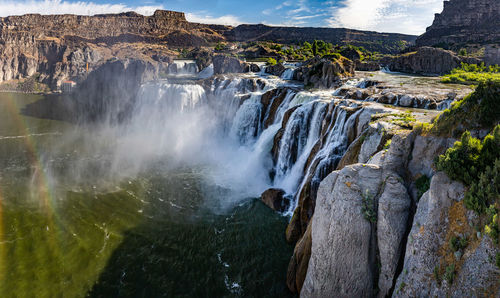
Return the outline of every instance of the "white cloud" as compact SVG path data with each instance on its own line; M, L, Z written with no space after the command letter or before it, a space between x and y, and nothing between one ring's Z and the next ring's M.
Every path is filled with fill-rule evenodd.
M85 2L81 1L77 2L71 2L60 0L41 0L20 1L10 0L8 1L0 0L0 16L21 15L29 13L52 14L70 14L89 15L109 13L117 13L121 12L134 11L144 15L152 15L156 9L163 9L163 6L129 6L122 4L101 4L90 2Z
M218 17L214 17L210 15L206 15L191 13L186 13L186 19L191 22L209 24L216 24L231 25L235 26L243 23L238 17L231 15L226 15Z
M328 25L332 27L343 27L364 30L370 30L386 32L395 32L413 34L420 34L425 32L425 28L431 24L434 18L434 14L442 10L443 4L443 0L342 0L340 4L330 7L331 16L327 21Z

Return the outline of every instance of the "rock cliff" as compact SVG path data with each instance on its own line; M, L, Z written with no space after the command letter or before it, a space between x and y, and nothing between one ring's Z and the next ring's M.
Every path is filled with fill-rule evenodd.
M472 64L477 64L482 61L478 59L457 56L454 52L438 48L426 47L417 48L417 51L404 54L392 59L387 65L391 71L420 74L437 75L448 73L453 69L459 67L462 62Z
M472 43L481 44L496 43L500 42L500 2L496 0L452 0L448 1L444 1L444 7L442 13L436 15L433 23L416 41L417 46L432 46L440 44L449 44L447 45Z
M46 15L32 14L0 18L0 82L29 77L36 73L40 73L39 80L55 89L65 80L80 81L91 71L97 68L108 60L114 57L140 59L145 61L168 62L172 52L168 47L191 47L219 41L225 38L216 31L221 31L225 26L202 25L187 22L183 13L158 10L151 16L143 16L132 12L128 13L88 16L66 15Z

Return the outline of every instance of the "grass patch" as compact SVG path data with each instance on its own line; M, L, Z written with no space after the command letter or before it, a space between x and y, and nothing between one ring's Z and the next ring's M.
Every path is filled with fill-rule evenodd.
M489 128L497 124L500 120L500 82L489 81L484 83L480 83L476 90L460 101L453 103L450 109L446 109L434 122L430 130L431 133L437 135L458 137L466 130L474 129Z
M461 67L452 70L450 74L441 77L441 83L464 84L476 84L485 82L490 81L500 82L500 67L497 65L486 67L483 63L479 65L475 64L468 64L462 63Z

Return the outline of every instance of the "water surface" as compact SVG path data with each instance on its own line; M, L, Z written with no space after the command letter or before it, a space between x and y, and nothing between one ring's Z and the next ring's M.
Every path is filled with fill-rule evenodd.
M143 297L180 296L189 297L212 296L289 296L285 285L286 269L293 248L285 243L284 232L288 219L270 210L255 198L235 199L235 191L214 183L211 165L182 164L159 154L141 163L141 167L131 171L116 157L116 145L121 142L119 135L113 138L99 126L79 126L64 122L22 115L25 106L43 98L38 95L0 93L0 297L101 297L128 296ZM142 144L127 143L131 153Z

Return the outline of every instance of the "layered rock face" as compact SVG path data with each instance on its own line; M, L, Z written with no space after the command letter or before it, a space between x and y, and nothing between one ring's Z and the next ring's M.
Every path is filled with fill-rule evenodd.
M391 60L387 65L391 71L395 71L408 73L425 74L429 74L433 75L440 74L444 74L450 72L451 70L460 66L462 62L472 64L476 64L481 62L479 59L462 57L457 56L454 52L432 47L421 47L414 52L401 55Z
M33 14L0 18L0 82L28 77L36 73L40 74L39 80L55 89L65 80L71 79L78 81L82 79L91 71L97 68L107 60L114 57L142 59L146 61L167 62L169 53L167 46L197 46L225 39L216 31L224 27L187 23L183 13L159 10L152 16L144 16L134 13L126 13L111 15L83 16L71 15L43 15Z
M451 45L455 44L476 43L483 44L494 43L498 44L500 40L500 2L496 0L453 0L449 1L444 1L444 8L441 14L436 14L433 24L427 28L427 31L416 40L417 46L432 46L440 44L446 44Z

